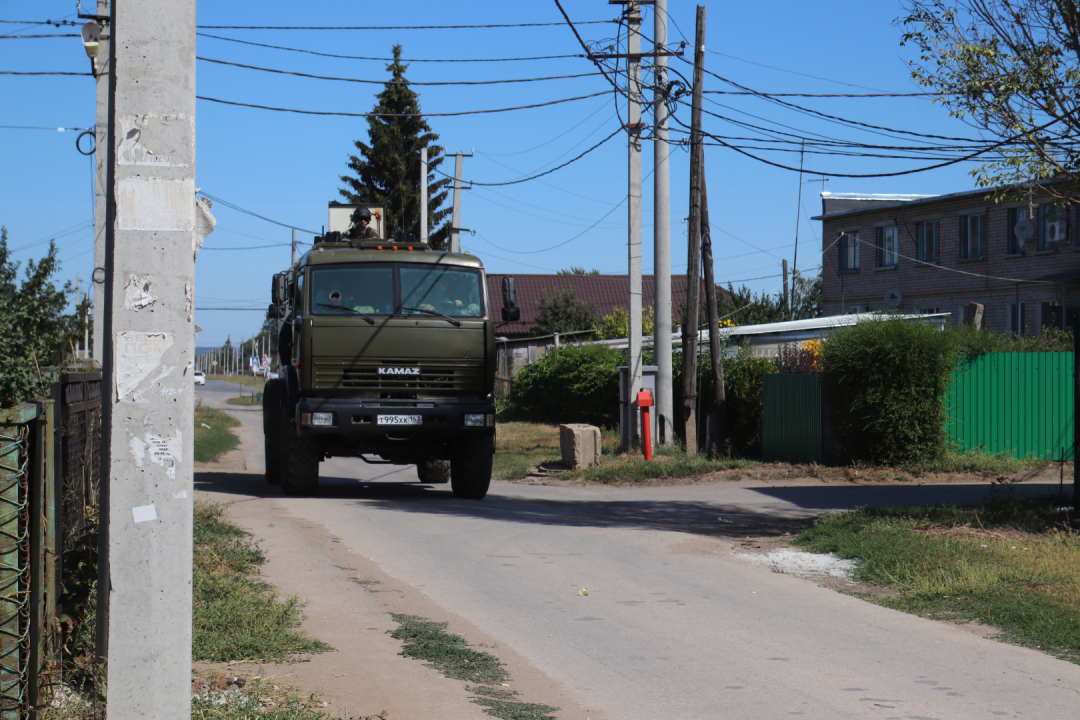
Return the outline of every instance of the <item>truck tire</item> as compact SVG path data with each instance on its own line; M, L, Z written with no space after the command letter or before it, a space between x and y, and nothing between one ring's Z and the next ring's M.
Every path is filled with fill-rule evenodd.
M318 437L302 437L290 428L283 428L284 440L282 444L282 485L285 493L294 496L314 496L318 488L319 465L323 457Z
M455 497L467 499L483 499L489 488L491 478L494 449L494 438L483 438L483 439L460 443L458 451L451 463L451 487Z
M430 460L418 463L416 467L419 480L424 483L433 484L441 484L446 483L450 480L451 472L450 462L445 460Z
M264 390L262 410L263 414L265 477L267 483L273 485L280 484L282 472L280 443L281 439L280 419L281 389L281 380L271 380L266 383Z

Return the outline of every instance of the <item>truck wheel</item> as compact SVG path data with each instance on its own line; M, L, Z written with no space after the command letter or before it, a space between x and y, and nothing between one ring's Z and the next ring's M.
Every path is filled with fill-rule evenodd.
M450 480L451 472L450 462L445 460L430 460L418 463L416 467L419 480L424 483L435 484L441 484L446 483Z
M284 440L282 444L282 486L286 494L296 496L315 496L318 486L319 466L322 456L318 437L301 437L294 430L283 428Z
M479 440L461 443L458 451L451 463L451 487L455 497L469 499L482 499L487 493L491 479L494 444L493 438L484 438Z
M263 414L265 471L265 478L268 484L274 485L280 483L282 472L280 442L281 438L280 419L281 384L280 380L269 380L264 389L262 410Z

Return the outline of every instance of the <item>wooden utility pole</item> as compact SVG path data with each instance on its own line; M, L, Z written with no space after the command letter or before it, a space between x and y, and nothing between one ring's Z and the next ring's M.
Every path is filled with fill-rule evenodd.
M701 228L702 262L704 273L708 325L709 329L710 353L714 385L714 407L707 425L709 431L706 443L706 452L710 457L722 454L727 435L727 416L724 372L721 341L718 322L718 316L708 204L707 185L704 167L704 152L700 155L701 169L700 173L701 191Z
M704 51L706 11L705 6L699 5L697 10L691 127L691 165L687 281L687 306L682 328L683 348L683 392L686 453L697 454L698 450L696 406L697 396L697 353L700 298L700 277L699 258L701 231L702 164L701 157L703 148L701 128Z

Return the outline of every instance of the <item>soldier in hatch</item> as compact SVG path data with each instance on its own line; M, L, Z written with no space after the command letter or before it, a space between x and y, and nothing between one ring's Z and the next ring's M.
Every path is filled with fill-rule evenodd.
M351 215L351 225L348 237L351 239L376 239L380 236L370 224L372 217L371 211L365 207L360 207Z

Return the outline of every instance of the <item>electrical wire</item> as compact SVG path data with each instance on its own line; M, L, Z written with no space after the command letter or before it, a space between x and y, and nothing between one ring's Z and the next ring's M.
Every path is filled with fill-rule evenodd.
M526 182L548 175L581 159L607 142L614 137L622 132L622 128L620 127L603 139L578 155L571 159L555 167L529 177L510 181L491 183L491 182L467 181L474 185L488 187L506 186L518 184ZM435 172L442 175L453 180L453 176L447 174L441 170L435 169Z
M0 35L0 40L7 39L32 39L36 38L81 37L81 34L71 33L66 33L64 34L43 34L21 35Z
M0 129L20 129L45 130L62 132L71 131L89 131L93 128L71 127L59 127L37 126L5 125L0 125Z
M198 25L198 29L260 30L324 30L339 31L343 30L354 31L381 30L431 30L454 29L489 29L562 26L562 22L549 22L547 23L518 23L484 24L442 25L388 26L249 26L227 25ZM612 20L593 20L591 21L579 21L579 24L608 24Z
M320 52L306 49L248 41L205 33L197 32L196 35L213 39L271 49L275 49L338 59L389 62L395 62L394 58L346 55ZM583 58L587 56L580 54L503 58L445 59L428 59L414 58L406 59L402 58L397 61L408 63L420 62L453 63L510 62L521 61L532 61L575 58Z
M528 153L545 146L563 137L579 127L606 107L606 101L592 112L572 127L561 133L540 144L527 149L511 153L477 153L489 158L494 157L509 157ZM603 122L601 126L605 125L616 116L612 115Z
M27 76L93 76L93 74L88 72L71 72L49 71L32 72L18 71L0 71L0 75Z
M524 83L554 80L571 79L595 76L600 73L584 73L568 75L539 77L516 79L505 79L474 81L431 81L425 82L406 80L399 81L391 80L376 80L318 75L300 72L263 67L228 61L198 56L196 60L222 65L235 67L276 74L281 74L313 79L390 86L394 85L411 86L473 86L518 83Z
M214 202L242 213L264 220L273 224L307 233L314 236L321 235L322 233L305 229L292 225L271 219L236 205L218 197L205 192L200 191L198 194Z
M327 116L360 117L451 117L505 112L543 107L555 105L582 100L607 94L608 90L586 95L533 104L501 108L440 113L417 113L413 114L403 113L396 114L390 113L357 113L338 111L319 111L279 107L225 100L206 96L195 96L199 99L226 105L300 114Z

